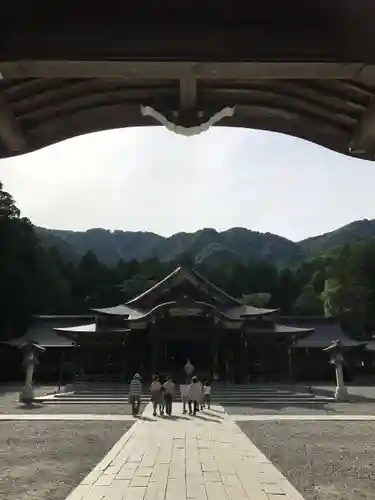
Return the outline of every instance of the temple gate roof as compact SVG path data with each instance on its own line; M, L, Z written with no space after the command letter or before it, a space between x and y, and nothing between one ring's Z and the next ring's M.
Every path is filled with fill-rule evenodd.
M239 0L191 0L148 2L141 0L137 2L100 4L100 12L79 0L72 5L50 3L8 3L0 18L0 158L32 151L71 137L97 131L130 126L161 125L153 116L142 113L142 109L150 108L178 127L198 127L224 109L234 109L215 125L271 130L303 138L344 154L374 160L375 129L375 47L372 41L375 22L375 6L373 0L317 0L309 2L294 0L252 2L250 6Z

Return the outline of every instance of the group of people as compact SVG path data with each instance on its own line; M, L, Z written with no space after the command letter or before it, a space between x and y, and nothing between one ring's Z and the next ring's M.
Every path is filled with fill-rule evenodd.
M165 415L172 416L172 403L175 398L176 392L176 386L171 377L167 377L166 381L162 383L159 376L155 375L150 388L151 396L151 400L153 407L153 416L157 416L157 410L161 416ZM195 416L199 410L203 410L207 406L210 410L211 396L211 386L208 380L202 384L196 376L193 376L190 383L182 395L183 407L183 413L187 412L186 406L188 404L189 414ZM130 401L132 405L132 413L134 417L139 413L142 390L141 376L136 372L130 384Z
M206 406L210 409L211 399L211 386L209 380L203 383L199 381L198 377L193 376L185 394L182 396L183 406L183 413L186 413L186 403L188 404L189 414L195 416L199 410L203 410Z
M157 409L159 408L160 415L163 416L165 411L166 415L171 416L172 412L172 403L175 393L175 385L171 377L168 377L164 384L161 383L158 375L155 375L152 383L150 388L151 394L151 399L153 406L153 416L157 416Z

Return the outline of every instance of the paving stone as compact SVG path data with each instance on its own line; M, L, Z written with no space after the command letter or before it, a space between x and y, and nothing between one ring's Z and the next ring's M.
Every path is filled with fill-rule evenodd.
M277 483L261 483L262 488L263 488L267 495L273 494L274 495L285 495L285 492L281 485Z
M168 479L166 487L166 495L165 499L168 500L185 500L187 499L186 492L186 487L184 483L181 484L181 481L177 479Z
M116 479L127 479L131 480L134 477L135 473L135 469L122 468L118 473L116 476Z
M229 500L248 500L248 497L245 491L240 484L238 485L226 485L225 488Z
M146 493L145 496L145 500L165 500L166 486L167 481L163 481L161 482L156 482L150 483L147 487Z
M153 471L153 467L144 467L140 466L135 472L135 477L149 477L151 476Z
M288 497L284 494L267 494L268 499L271 500L286 500L287 498Z
M145 487L148 485L149 481L149 477L133 477L133 478L130 483L130 488L137 487Z
M116 476L115 474L102 474L97 480L94 485L95 487L100 486L110 486L113 482Z
M92 487L88 492L88 493L83 496L82 500L103 500L104 496L108 493L109 489L107 486L99 486L97 487Z
M143 500L145 496L146 492L146 487L129 487L129 488L126 493L125 499L128 500Z
M72 491L69 495L66 500L83 500L83 499L89 492L92 488L92 486L90 485L83 485L81 484Z
M241 485L241 483L238 476L235 474L221 474L221 479L224 485L228 486L237 485Z
M208 500L229 500L226 490L223 484L218 482L215 482L211 483L205 484L207 495Z
M222 482L221 479L219 472L214 471L216 472L203 472L203 478L204 482Z
M207 495L205 486L203 484L189 483L188 481L187 486L187 498L193 500L207 500Z
M214 460L207 462L202 462L202 463L201 467L203 472L207 472L218 471L217 466Z
M271 500L304 500L286 479L224 412L219 423L214 423L208 418L189 418L170 421L166 419L153 418L149 405L144 412L153 422L139 420L133 428L132 434L124 435L110 452L70 495L69 500Z

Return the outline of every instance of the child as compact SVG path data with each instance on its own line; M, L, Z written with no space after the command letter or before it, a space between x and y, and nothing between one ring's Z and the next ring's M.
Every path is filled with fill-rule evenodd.
M204 383L203 389L204 397L204 409L206 406L207 403L207 408L210 409L211 397L211 388L209 380Z

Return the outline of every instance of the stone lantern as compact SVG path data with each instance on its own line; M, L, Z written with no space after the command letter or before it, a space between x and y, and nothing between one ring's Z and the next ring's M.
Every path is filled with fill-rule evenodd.
M39 354L45 351L46 349L35 341L30 341L20 347L23 352L23 363L25 367L25 383L22 391L20 394L20 402L24 403L29 404L33 401L34 397L33 388L33 378L35 367L38 362L38 358Z
M348 401L349 398L343 375L344 353L345 348L339 339L336 341L332 342L332 344L323 350L328 352L330 355L330 360L331 364L335 367L336 379L336 388L334 396L335 400L339 402Z
M190 360L191 359L188 359L184 367L187 379L187 383L190 383L192 375L195 369L194 364L193 366Z

